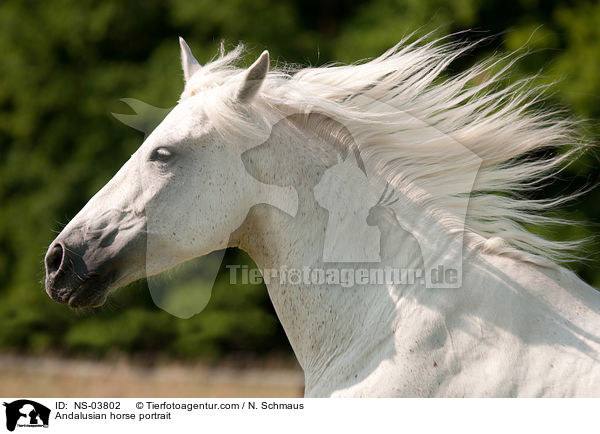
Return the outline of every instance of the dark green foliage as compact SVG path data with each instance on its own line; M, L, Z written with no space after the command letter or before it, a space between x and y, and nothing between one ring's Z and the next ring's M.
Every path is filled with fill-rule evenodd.
M456 71L495 51L520 49L525 43L534 52L515 67L514 79L544 70L539 82L555 82L553 103L591 121L585 125L588 141L598 142L600 109L600 3L550 0L377 0L277 1L273 0L193 1L185 0L124 2L115 0L53 0L48 2L4 0L0 4L0 182L0 348L41 352L50 350L102 355L112 351L137 353L154 352L180 357L218 357L231 352L287 351L287 344L263 286L229 285L223 273L205 311L189 320L177 319L155 307L143 281L115 294L108 306L93 312L77 313L51 302L43 291L43 254L58 230L102 187L140 144L143 136L112 118L109 113L129 110L118 99L130 96L160 107L174 106L182 87L177 36L184 36L201 62L209 60L214 54L221 38L231 46L243 39L253 55L268 47L274 60L316 64L334 61L352 61L377 55L414 30L440 35L470 28L475 30L454 38L471 39L492 35L491 40L452 67ZM598 155L590 152L545 190L544 194L558 194L599 182ZM592 222L597 218L600 190L595 190L562 212L570 218ZM599 245L590 244L589 263L572 265L591 284L600 285ZM548 236L564 239L595 234L595 226L581 224ZM230 261L247 261L237 252L228 253Z

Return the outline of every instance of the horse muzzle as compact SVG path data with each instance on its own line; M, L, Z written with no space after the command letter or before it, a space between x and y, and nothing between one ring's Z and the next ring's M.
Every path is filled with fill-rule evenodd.
M112 279L110 275L102 275L96 272L91 273L84 259L84 254L60 241L55 241L49 248L45 258L46 274L45 285L47 294L55 301L75 308L100 306L105 302L110 284Z
M98 223L90 230L86 224L76 224L63 230L49 248L45 258L46 277L45 282L46 291L52 300L77 308L100 306L104 303L111 288L124 285L145 275L146 245L146 231L144 219L133 221L114 216L110 219L99 219Z

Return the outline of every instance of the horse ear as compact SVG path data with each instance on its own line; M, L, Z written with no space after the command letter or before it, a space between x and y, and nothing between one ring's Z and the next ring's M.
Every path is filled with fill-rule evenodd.
M242 85L238 92L237 99L241 102L248 102L254 97L260 88L267 74L269 67L269 52L265 50L255 62L250 67L246 72L243 84Z
M200 63L195 59L189 47L183 38L179 36L179 40L181 49L181 59L182 67L184 74L185 81L187 82L195 72L199 70L201 67Z

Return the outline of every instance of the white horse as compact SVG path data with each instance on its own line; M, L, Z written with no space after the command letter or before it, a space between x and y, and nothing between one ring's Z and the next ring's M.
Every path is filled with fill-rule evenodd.
M185 88L178 104L106 186L72 219L51 245L46 256L46 290L52 299L76 308L103 305L108 293L137 279L156 274L186 260L234 245L248 252L266 275L274 270L300 270L307 275L271 278L267 290L305 375L306 396L600 396L600 294L556 262L572 245L545 240L523 229L523 223L561 223L540 213L567 198L550 201L532 200L513 194L532 187L562 168L574 151L545 158L522 158L544 149L558 149L575 142L571 122L532 107L537 97L525 81L501 88L497 85L503 77L499 62L485 62L449 79L440 75L446 65L469 47L435 43L400 44L378 58L361 64L270 71L267 51L247 70L236 68L240 47L201 67L181 39ZM411 278L380 282L381 271L399 263L404 271L425 268ZM353 281L338 281L343 274Z

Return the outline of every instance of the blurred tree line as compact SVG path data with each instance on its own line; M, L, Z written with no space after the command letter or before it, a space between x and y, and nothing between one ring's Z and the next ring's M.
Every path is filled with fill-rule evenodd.
M76 312L52 302L43 292L43 254L58 230L104 185L142 142L142 135L115 120L109 113L129 111L119 100L130 96L160 107L173 107L183 86L177 36L184 36L201 62L211 60L221 39L231 46L245 40L253 56L268 47L273 59L312 65L335 61L349 62L376 56L413 31L440 36L467 29L472 31L454 37L462 39L490 38L452 68L459 70L491 53L520 49L525 43L532 53L517 64L512 73L514 78L542 71L541 80L556 81L552 102L587 120L587 140L598 143L600 110L600 3L591 1L535 0L231 0L225 1L194 0L96 1L86 0L3 0L0 4L0 214L0 348L35 352L53 351L100 355L115 351L164 354L175 357L217 357L233 353L290 351L263 286L229 285L226 272L221 274L206 310L189 320L178 319L155 307L143 281L113 295L107 306L92 312ZM572 219L595 223L575 225L548 236L566 239L594 234L600 193L598 188L561 212ZM549 194L558 194L599 182L598 156L592 150L547 188ZM573 268L592 285L600 286L599 244L590 244L587 263L573 264ZM250 261L243 254L235 251L226 253L230 261Z

